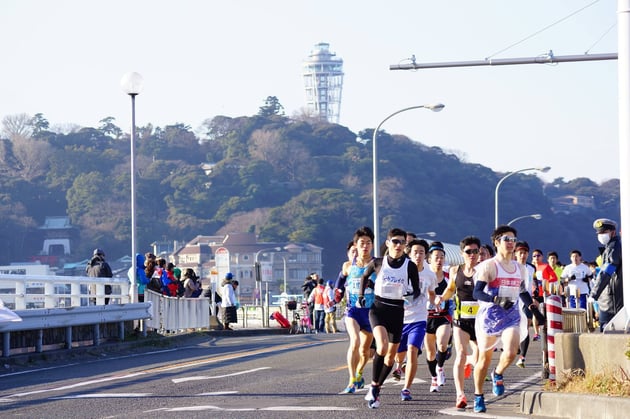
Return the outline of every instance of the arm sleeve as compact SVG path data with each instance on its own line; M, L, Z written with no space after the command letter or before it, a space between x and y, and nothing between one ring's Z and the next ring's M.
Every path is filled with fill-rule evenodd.
M376 272L375 267L375 260L372 260L368 265L365 270L361 278L360 290L359 294L364 295L365 290L368 286L370 276L375 272Z
M410 262L408 264L408 277L413 289L413 299L417 298L420 294L421 290L420 291L419 280L419 274L417 268L417 267L414 263Z
M335 284L335 288L340 290L345 293L345 285L347 278L347 277L343 272L343 268L339 273Z
M491 304L494 300L494 297L490 294L486 293L484 290L486 283L485 281L477 280L475 283L475 285L473 293L473 298L474 298L479 301L490 302Z

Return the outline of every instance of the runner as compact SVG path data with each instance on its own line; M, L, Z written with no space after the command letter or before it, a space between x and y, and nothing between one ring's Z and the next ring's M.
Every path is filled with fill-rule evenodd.
M381 386L391 371L394 363L394 358L400 342L403 326L405 294L411 294L416 299L420 294L418 271L415 264L411 263L403 251L406 243L406 232L400 229L394 228L388 232L386 243L388 252L386 256L374 259L367 267L361 278L361 284L359 301L362 306L366 306L366 297L371 275L376 273L376 278L373 284L375 297L369 315L374 337L376 341L376 352L373 362L373 376L371 386L365 398L368 402L368 407L374 409L380 406L379 394ZM409 293L409 287L414 291Z
M501 339L503 348L499 361L492 373L493 392L497 397L504 393L503 375L516 356L520 343L526 332L526 318L520 309L517 300L520 298L533 314L544 321L537 307L538 303L533 301L526 288L527 273L525 267L514 260L514 249L517 241L515 228L504 225L496 228L492 234L492 241L497 250L496 256L484 262L477 267L475 287L473 297L479 301L479 309L476 319L476 333L479 350L479 358L474 369L475 391L474 412L485 412L486 408L483 390L484 381L492 359L493 349Z
M353 393L364 386L363 370L369 358L370 346L373 339L369 318L369 311L374 299L374 295L371 289L365 291L365 307L361 307L358 302L361 281L361 277L372 257L373 242L374 236L372 230L368 227L362 227L355 231L352 243L348 249L349 260L344 263L335 288L342 294L345 292L346 299L345 324L350 341L347 353L347 363L349 375L349 385L344 389L343 393Z
M399 366L407 359L405 370L405 384L401 394L401 400L406 401L412 400L410 389L416 374L418 363L418 358L425 334L428 314L427 307L429 301L434 301L436 297L435 292L437 281L435 274L427 267L425 269L425 261L429 246L425 240L415 239L407 243L406 252L419 271L419 283L420 293L419 297L404 305L404 325L400 344L396 356L396 361Z
M467 401L464 390L464 379L470 377L472 368L478 357L475 329L475 319L478 309L478 304L473 297L474 284L473 277L478 262L481 245L479 238L469 235L460 241L460 248L464 264L451 267L449 275L450 280L449 285L436 304L449 299L455 294L455 309L453 321L453 336L456 352L456 356L453 368L453 373L456 390L456 408L464 410L467 405ZM468 358L468 347L473 351Z

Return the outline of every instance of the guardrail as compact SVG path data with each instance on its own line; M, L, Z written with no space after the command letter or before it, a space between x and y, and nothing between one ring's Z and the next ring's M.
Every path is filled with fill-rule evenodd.
M148 319L153 316L153 304L149 302L132 304L113 304L98 306L40 309L16 310L15 313L22 318L22 322L14 322L0 323L0 331L3 335L2 357L10 356L10 338L12 332L19 332L37 330L39 331L35 347L35 352L42 352L43 344L43 329L66 328L64 345L66 349L72 348L72 328L78 326L93 325L93 343L96 347L100 342L100 325L106 323L118 323L119 340L124 340L124 321Z
M129 293L130 287L129 279L121 277L108 278L78 277L47 275L28 275L0 274L0 298L8 309L14 310L63 307L73 307L93 305L104 305L107 297L111 303L130 303ZM105 294L105 285L112 285L112 293L108 295Z

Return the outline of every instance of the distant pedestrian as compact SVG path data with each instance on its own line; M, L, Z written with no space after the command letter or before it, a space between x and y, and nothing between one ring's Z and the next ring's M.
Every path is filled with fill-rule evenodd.
M103 250L98 248L93 251L93 255L86 267L86 273L88 277L99 277L112 278L113 274L110 265L105 260L105 254ZM105 295L112 295L112 288L111 284L105 284ZM96 295L96 284L90 284L90 294ZM109 304L110 299L105 297L105 305ZM93 299L95 305L97 299Z

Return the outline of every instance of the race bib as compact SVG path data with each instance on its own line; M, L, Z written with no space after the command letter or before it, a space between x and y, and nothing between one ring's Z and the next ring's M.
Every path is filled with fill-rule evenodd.
M474 301L462 301L460 304L460 319L475 319L479 307L478 302Z

